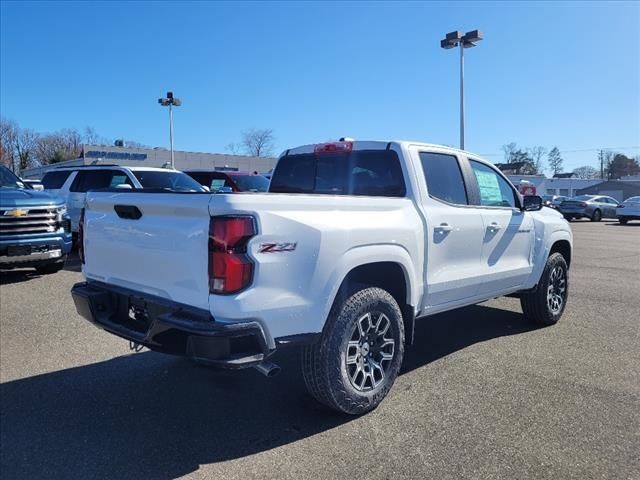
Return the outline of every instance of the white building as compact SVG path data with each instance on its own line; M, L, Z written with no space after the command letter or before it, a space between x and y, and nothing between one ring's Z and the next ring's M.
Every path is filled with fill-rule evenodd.
M598 179L559 178L548 178L543 175L507 175L513 184L517 186L523 181L529 182L535 185L538 195L558 195L571 197L576 195L577 191L602 182L602 180Z
M82 155L76 159L45 166L26 169L22 172L22 177L28 179L41 179L48 170L61 166L114 164L124 166L167 167L170 163L171 156L169 150L158 148L153 149L97 145L82 145ZM275 165L277 158L193 152L179 151L174 151L175 168L179 170L197 169L249 171L256 171L260 173L268 173Z

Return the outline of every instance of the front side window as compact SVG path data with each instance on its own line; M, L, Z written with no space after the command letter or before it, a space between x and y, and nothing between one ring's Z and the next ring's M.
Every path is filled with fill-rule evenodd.
M195 180L188 175L182 172L172 171L158 171L134 170L133 173L144 189L160 189L174 191L204 191L201 185Z
M468 199L462 174L457 158L451 155L436 153L419 152L420 157L426 182L429 195L434 198L450 203L455 204L464 205L468 204Z
M517 204L514 188L500 175L494 170L488 166L476 161L470 160L470 164L477 181L480 197L480 205L484 206L499 207L508 207L515 208Z

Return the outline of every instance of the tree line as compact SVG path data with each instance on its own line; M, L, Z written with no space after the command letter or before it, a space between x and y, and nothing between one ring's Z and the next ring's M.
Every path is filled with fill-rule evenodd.
M513 142L502 146L506 165L511 163L518 174L533 175L544 173L545 167L554 175L564 173L564 160L559 149L555 145L550 151L541 146L526 148L520 148ZM576 168L571 172L575 178L588 179L600 179L607 180L618 179L627 175L640 175L640 156L632 158L622 153L602 150L598 153L598 160L599 169L593 166L587 165Z
M82 132L74 128L66 128L50 133L43 133L27 128L23 128L15 121L0 117L0 164L4 165L16 172L21 172L26 169L34 167L57 163L63 161L81 157L83 144L92 144L103 145L114 144L111 140L101 136L91 127L87 126ZM133 147L145 147L138 142L125 140L125 145Z

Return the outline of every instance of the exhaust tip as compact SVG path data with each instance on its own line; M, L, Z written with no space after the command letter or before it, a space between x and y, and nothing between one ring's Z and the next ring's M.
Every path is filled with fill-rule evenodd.
M282 370L279 366L269 361L265 360L259 364L254 367L260 373L269 378L275 377Z

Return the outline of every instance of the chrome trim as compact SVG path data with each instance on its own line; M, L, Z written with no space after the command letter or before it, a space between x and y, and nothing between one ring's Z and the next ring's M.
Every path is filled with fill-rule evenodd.
M52 259L61 258L62 256L62 249L55 249L44 252L39 252L28 255L14 256L0 256L0 264L10 264Z

